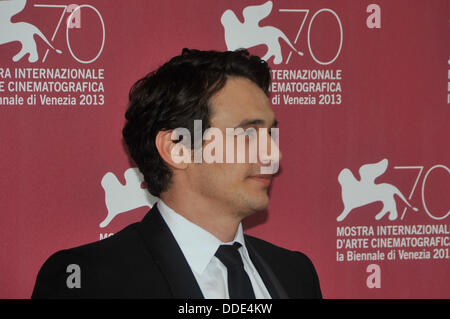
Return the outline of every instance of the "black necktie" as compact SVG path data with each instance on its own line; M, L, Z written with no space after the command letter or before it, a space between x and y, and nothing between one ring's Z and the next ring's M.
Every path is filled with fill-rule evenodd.
M227 268L228 278L228 285L229 295L230 299L255 299L255 296L251 282L244 268L243 262L239 253L238 249L242 245L236 241L233 245L221 245L218 249L215 255Z

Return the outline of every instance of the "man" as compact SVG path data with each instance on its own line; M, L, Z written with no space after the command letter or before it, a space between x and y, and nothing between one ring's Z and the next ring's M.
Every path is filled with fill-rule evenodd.
M243 298L321 298L319 282L313 265L305 255L278 247L259 239L243 234L241 222L246 217L265 209L269 202L268 189L280 158L278 147L270 137L258 145L258 159L253 161L249 150L266 133L273 130L277 123L267 95L270 83L270 73L266 62L244 50L229 52L203 51L184 49L182 53L139 81L132 87L123 135L131 156L143 174L148 190L161 199L140 222L132 224L109 238L83 246L58 252L49 258L39 272L32 298L56 297L69 298ZM76 287L69 281L68 265L79 270L80 281ZM219 141L225 136L228 141L237 142L240 132L244 134L243 144ZM202 134L214 128L216 133L207 138ZM236 160L245 151L245 161ZM195 122L201 120L201 133ZM208 148L210 152L195 153ZM207 160L208 155L216 160Z

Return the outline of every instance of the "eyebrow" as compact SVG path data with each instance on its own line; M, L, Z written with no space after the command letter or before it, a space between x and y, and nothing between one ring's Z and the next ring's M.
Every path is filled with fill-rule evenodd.
M244 120L236 126L233 128L243 127L251 125L264 125L265 123L265 121L261 119L246 119ZM275 118L271 126L272 127L276 127L278 126L278 122Z

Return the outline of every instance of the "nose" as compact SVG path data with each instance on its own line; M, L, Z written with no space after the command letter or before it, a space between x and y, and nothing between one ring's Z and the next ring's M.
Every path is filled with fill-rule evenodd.
M282 153L279 147L279 135L276 141L274 141L273 140L273 137L271 137L271 148L272 147L276 148L276 152L278 153L278 161L281 161L282 157ZM272 140L273 142L272 144Z
M278 170L280 160L281 162L282 154L279 147L279 135L278 128L271 128L271 133L270 138L267 138L267 130L264 130L259 136L259 162L265 166L269 164L275 171L272 172L274 175Z

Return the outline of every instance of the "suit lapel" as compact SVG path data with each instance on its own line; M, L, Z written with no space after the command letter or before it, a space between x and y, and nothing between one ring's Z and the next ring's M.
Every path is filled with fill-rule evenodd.
M174 298L193 299L203 299L204 297L192 271L169 228L161 216L156 203L139 224L138 229L155 261L168 283ZM270 294L273 299L284 299L289 298L279 281L269 266L246 237L246 246L250 257Z
M263 281L269 293L273 299L287 299L289 298L286 292L277 278L269 266L249 241L246 236L246 245L250 258L252 261Z
M161 216L156 204L147 214L139 225L139 230L150 252L161 271L164 275L169 285L174 298L186 298L200 299L204 298L199 286L191 269L169 228Z

